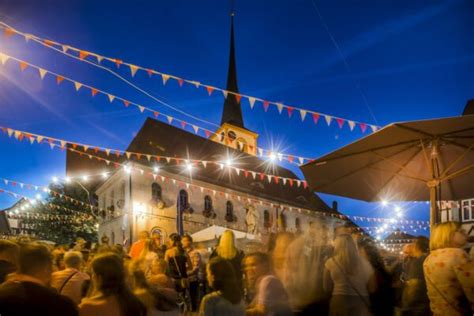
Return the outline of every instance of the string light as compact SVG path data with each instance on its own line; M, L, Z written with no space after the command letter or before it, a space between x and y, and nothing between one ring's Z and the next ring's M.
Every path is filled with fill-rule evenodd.
M85 182L86 182L90 179L89 178L87 175L83 175L85 176L82 176L82 180Z
M154 166L153 169L154 172L157 173L161 170L160 169L158 166Z
M58 181L58 179L55 175L52 179L53 184L54 183L57 183Z

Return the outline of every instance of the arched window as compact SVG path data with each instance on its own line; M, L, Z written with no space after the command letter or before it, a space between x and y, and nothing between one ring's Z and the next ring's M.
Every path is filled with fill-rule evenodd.
M208 195L207 194L204 198L204 211L205 211L209 212L213 210L213 206L211 197Z
M228 222L230 222L234 221L234 216L233 203L231 201L227 201L226 206L226 215L225 217Z
M295 227L296 231L300 231L301 229L300 220L297 216L295 219Z
M279 218L279 225L278 225L280 229L280 231L286 231L287 226L286 219L286 215L285 215L282 213L280 213Z
M268 210L264 210L264 228L269 228L271 227L270 218L270 214Z
M115 245L115 234L112 230L111 237L111 244L112 246Z
M184 210L189 206L188 198L188 194L185 190L181 190L179 191L178 202L178 207L179 211L183 211Z
M151 184L152 195L152 199L155 203L156 202L160 200L161 200L162 196L162 190L160 185L155 182Z

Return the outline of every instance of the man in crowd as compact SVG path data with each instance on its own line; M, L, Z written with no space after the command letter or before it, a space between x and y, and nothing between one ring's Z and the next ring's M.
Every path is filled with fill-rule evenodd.
M141 231L138 236L139 238L139 240L132 244L129 254L132 259L138 259L144 247L146 241L149 237L149 232L147 231Z
M157 254L160 259L164 259L164 255L166 251L166 245L163 244L161 236L159 232L158 231L154 231L151 237L154 242L156 251Z
M61 316L78 315L75 305L70 299L57 293L48 287L51 278L52 268L52 258L50 253L46 247L39 244L32 243L20 246L18 265L18 272L9 276L8 280L0 286L0 314L5 315L47 315L52 316L56 315Z
M202 260L200 253L193 247L193 238L187 234L183 236L182 241L183 247L187 253L190 258L192 263L192 267L188 267L187 272L189 283L189 287L191 299L191 303L192 311L197 311L200 301L202 295L202 291L203 286L202 282L204 278L204 274Z
M17 270L17 263L19 251L19 246L15 243L8 240L0 240L0 283L4 282L7 275Z
M254 293L254 297L246 311L246 315L291 315L291 310L289 304L288 295L281 281L271 273L270 262L270 258L267 254L260 252L256 252L246 256L243 261L244 271L247 289L252 293Z
M65 253L64 257L65 269L53 273L52 275L51 286L56 289L58 293L66 296L72 299L75 304L79 304L83 296L83 292L84 284L90 279L89 275L80 271L83 263L82 254L76 251L70 251Z

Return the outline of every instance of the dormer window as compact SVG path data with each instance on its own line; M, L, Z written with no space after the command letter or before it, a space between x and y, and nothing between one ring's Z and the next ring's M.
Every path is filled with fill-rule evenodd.
M233 131L229 131L227 135L230 141L234 141L237 137L236 133Z

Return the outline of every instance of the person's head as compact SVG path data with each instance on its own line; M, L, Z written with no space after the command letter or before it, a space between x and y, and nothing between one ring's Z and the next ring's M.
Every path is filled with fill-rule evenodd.
M107 235L103 234L103 236L101 238L101 243L107 245L109 244L109 239Z
M20 248L17 243L7 240L0 240L0 260L2 260L6 261L15 265L17 265Z
M216 249L216 251L219 256L224 259L230 259L234 258L237 254L237 249L235 245L235 238L234 234L231 230L228 230L224 231L220 238L219 243Z
M182 248L182 244L181 237L180 235L176 233L173 233L169 236L168 243L169 248L178 247L178 248Z
M192 247L193 245L193 241L192 237L188 234L185 234L182 239L183 248L186 249L188 249Z
M152 252L156 250L156 249L155 245L154 240L150 239L146 239L144 247L144 250L147 252Z
M260 252L256 252L248 255L244 257L243 264L243 268L245 275L246 280L248 285L253 288L255 285L257 280L261 277L270 273L271 269L270 257L266 253Z
M362 256L362 257L366 258L375 270L380 273L386 273L385 264L381 253L379 249L376 245L371 239L367 238L359 238L357 242L357 247L358 245L359 252Z
M161 237L160 233L156 232L153 232L151 238L156 242L154 243L158 246L161 245Z
M418 236L415 240L413 250L414 250L414 254L418 255L422 255L428 253L429 251L429 239L426 237L422 236Z
M461 248L466 245L467 241L467 235L465 231L461 227L460 223L456 222L446 222L437 225L433 228L431 236L430 245L430 250L434 251L433 250L445 248Z
M142 240L143 241L149 238L149 232L144 230L144 231L139 232L138 236L139 240Z
M206 269L208 282L211 288L222 293L222 296L233 304L238 304L241 300L241 294L240 289L237 282L236 274L232 265L229 261L218 257L215 257L208 262Z
M50 281L51 277L52 269L52 256L46 246L35 243L28 243L20 246L18 265L18 271L19 273L31 276L41 280L44 285L48 285Z
M413 257L413 253L414 245L412 244L407 244L402 247L402 257L403 259L407 259Z
M165 260L163 259L156 259L152 261L151 270L151 274L154 275L165 274L167 270L167 264Z
M83 257L81 252L77 251L69 251L65 253L64 258L64 263L67 269L68 268L80 269L83 262Z
M136 261L137 262L132 262L128 264L128 269L129 283L132 289L136 290L137 289L148 289L149 287L147 283L145 275L142 269L141 270L140 262Z
M360 262L360 258L358 250L356 244L351 235L347 234L343 234L335 238L334 244L334 256L337 261L342 267L346 273L351 274L355 273L358 267Z

